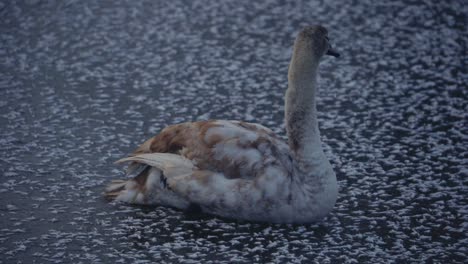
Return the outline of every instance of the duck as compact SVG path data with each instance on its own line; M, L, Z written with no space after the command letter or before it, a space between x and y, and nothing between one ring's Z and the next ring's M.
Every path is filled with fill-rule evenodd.
M288 142L284 141L270 129L260 124L230 120L211 120L182 123L168 126L157 135L144 142L129 156L119 160L115 163L128 163L127 174L130 179L112 181L105 190L105 196L111 200L132 204L166 206L182 210L190 210L194 208L202 212L225 218L259 222L284 223L308 223L320 221L329 214L335 204L338 194L338 187L336 175L323 150L318 123L316 102L318 69L324 55L339 56L330 43L327 29L319 24L305 27L297 34L288 71L288 87L285 94L285 123Z

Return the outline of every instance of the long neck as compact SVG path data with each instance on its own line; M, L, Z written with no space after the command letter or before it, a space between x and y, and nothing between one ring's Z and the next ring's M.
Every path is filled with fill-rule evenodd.
M286 93L285 108L285 120L290 149L294 154L296 162L303 167L309 167L320 161L323 155L323 151L321 146L320 135L318 127L316 107L317 79L317 75L319 60L314 55L309 47L296 44L289 68L288 77L288 89Z
M293 181L299 202L299 206L307 208L315 215L323 215L330 211L336 201L338 190L337 180L334 172L322 149L317 119L316 103L317 85L317 73L319 65L320 54L314 45L300 34L296 40L288 74L288 89L286 93L285 118L290 150L293 156Z

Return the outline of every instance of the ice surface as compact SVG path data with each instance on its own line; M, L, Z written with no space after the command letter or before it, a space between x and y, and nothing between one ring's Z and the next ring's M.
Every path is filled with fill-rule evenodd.
M463 263L468 259L468 216L467 194L468 172L467 32L466 27L468 7L464 1L269 1L175 1L1 1L0 9L0 262L5 263L130 263L229 263L233 262L320 263L434 262ZM286 88L288 64L294 37L301 26L316 23L327 25L333 45L343 55L338 59L326 58L322 64L320 81L319 120L325 149L339 177L340 196L334 211L324 222L313 225L273 225L233 221L205 215L189 215L169 208L137 207L106 203L101 194L109 180L123 177L123 171L112 163L168 124L210 118L246 120L261 123L283 136L283 96Z

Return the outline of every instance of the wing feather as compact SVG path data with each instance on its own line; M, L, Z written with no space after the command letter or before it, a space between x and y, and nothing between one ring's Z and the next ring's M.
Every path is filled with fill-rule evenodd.
M159 153L170 153L182 156L200 169L217 173L221 173L228 179L241 178L253 178L267 166L271 165L280 166L290 166L289 150L286 144L275 136L272 131L260 125L237 121L211 120L180 124L167 127L159 134L145 142L135 150L131 157L122 160L143 163L150 162L140 154ZM130 167L135 165L130 163ZM146 163L152 166L158 166ZM132 157L139 157L134 159Z

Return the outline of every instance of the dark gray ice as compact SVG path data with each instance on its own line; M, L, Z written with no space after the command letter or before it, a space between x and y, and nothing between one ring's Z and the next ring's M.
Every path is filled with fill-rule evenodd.
M465 1L372 1L183 1L1 1L0 9L0 263L233 263L271 262L276 263L466 263L468 256L468 140L467 5ZM287 70L294 37L301 27L310 24L322 24L328 27L333 44L342 55L340 59L326 58L320 71L319 120L326 152L339 176L340 196L333 212L321 223L305 225L276 225L234 221L206 215L189 214L168 208L132 206L108 203L101 195L106 183L124 176L123 169L112 163L129 153L139 144L169 124L206 119L236 119L261 123L283 136L283 97L287 84Z

